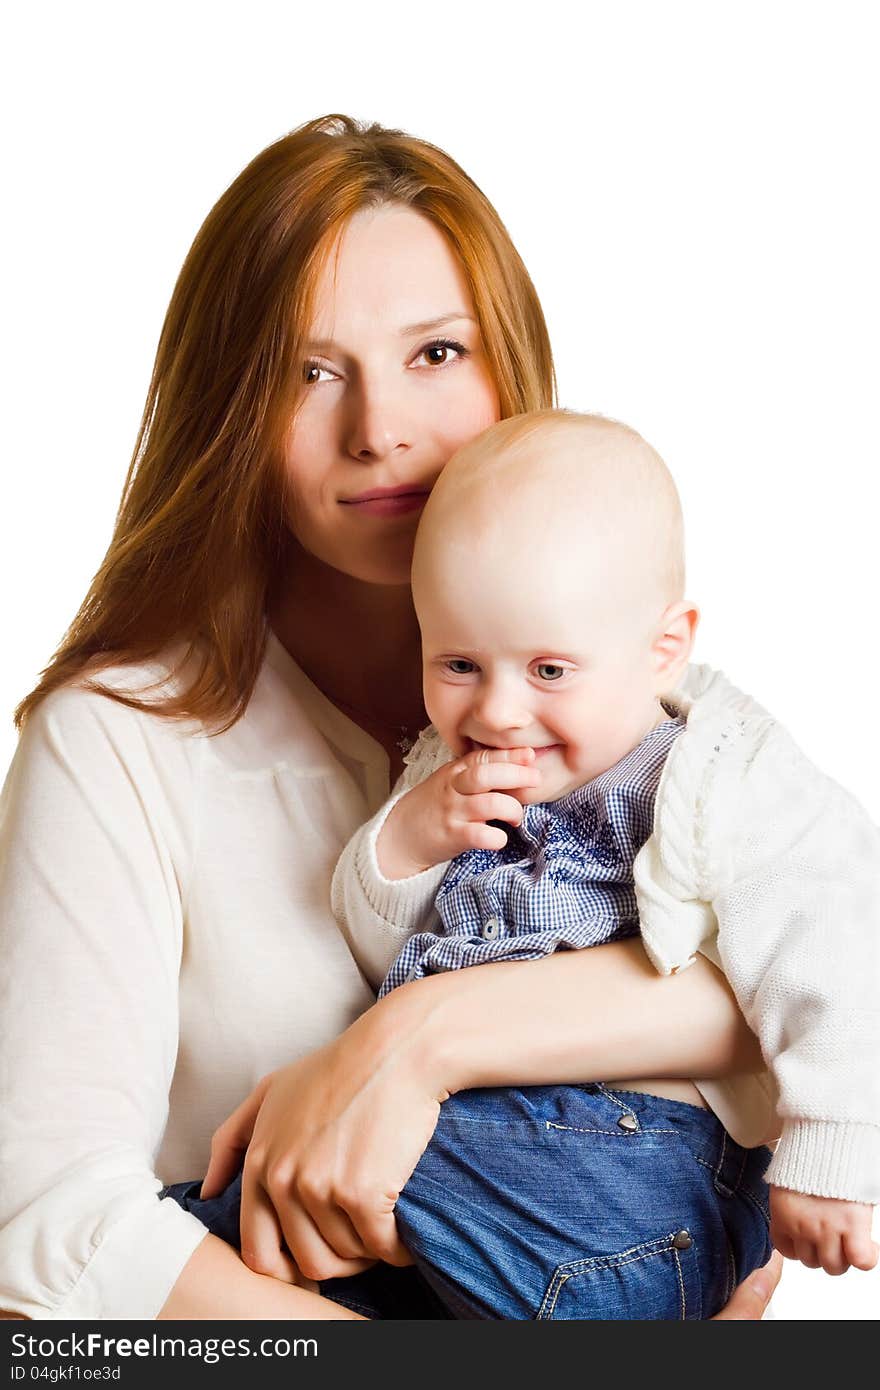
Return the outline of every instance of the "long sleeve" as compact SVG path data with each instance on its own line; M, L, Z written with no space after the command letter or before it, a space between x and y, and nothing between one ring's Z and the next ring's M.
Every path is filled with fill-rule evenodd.
M406 761L405 770L393 794L377 814L354 834L341 854L331 883L332 910L343 934L367 979L377 990L406 941L418 931L430 931L436 918L434 901L448 864L444 863L404 880L389 880L380 872L375 845L390 811L406 793L452 757L432 728L423 733Z
M3 959L0 1106L0 1307L33 1318L153 1318L204 1232L200 1223L169 1201L160 1202L153 1162L164 1131L178 1045L178 980L188 870L194 851L191 760L198 755L200 740L186 739L164 722L74 687L53 694L37 709L24 732L3 793L0 850L0 939Z
M718 709L694 707L692 740L684 736L672 753L660 791L655 835L637 868L643 936L654 963L665 972L687 963L695 948L714 949L772 1073L783 1131L767 1177L773 1184L819 1195L868 1202L880 1201L880 834L854 798L812 766L778 723L727 698Z

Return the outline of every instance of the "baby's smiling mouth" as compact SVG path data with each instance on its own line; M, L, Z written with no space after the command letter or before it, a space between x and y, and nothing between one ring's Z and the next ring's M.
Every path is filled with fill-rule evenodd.
M537 758L562 747L561 743L554 743L540 746L521 744L499 745L493 745L480 742L469 737L466 741L469 745L467 751L474 751L485 749L492 751L502 751L506 749L530 747Z

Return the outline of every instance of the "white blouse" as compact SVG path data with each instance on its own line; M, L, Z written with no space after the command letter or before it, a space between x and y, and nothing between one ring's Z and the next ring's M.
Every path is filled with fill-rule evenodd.
M204 1175L212 1132L265 1073L329 1041L374 1000L332 916L328 889L336 860L349 837L389 794L389 761L380 746L329 703L272 636L252 700L241 721L213 738L196 727L130 709L76 686L59 690L38 707L23 733L0 802L0 1307L33 1318L154 1318L206 1230L172 1201L156 1199L162 1185ZM116 670L101 678L124 687L163 676L160 668Z

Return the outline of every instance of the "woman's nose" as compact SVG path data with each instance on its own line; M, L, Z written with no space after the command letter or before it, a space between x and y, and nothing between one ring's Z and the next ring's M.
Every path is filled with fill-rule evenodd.
M413 443L412 432L401 391L392 383L363 380L351 394L349 418L347 422L347 449L350 455L363 462L370 463L387 457L398 450L408 448Z

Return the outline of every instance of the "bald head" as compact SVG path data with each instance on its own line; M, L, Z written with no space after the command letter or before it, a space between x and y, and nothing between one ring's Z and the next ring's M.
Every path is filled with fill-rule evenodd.
M684 582L683 533L680 504L674 482L661 458L634 430L609 419L560 411L545 411L503 420L457 453L442 472L422 515L414 554L413 586L417 609L423 596L450 582L453 569L457 576L456 588L480 581L487 562L503 565L511 583L543 582L574 599L602 597L617 613L617 619L649 620L682 597Z

